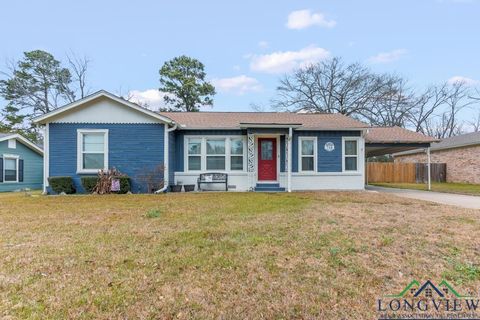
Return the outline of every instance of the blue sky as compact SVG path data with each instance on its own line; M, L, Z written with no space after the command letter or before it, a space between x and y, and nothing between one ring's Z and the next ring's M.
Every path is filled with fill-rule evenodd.
M294 67L331 56L341 56L348 62L362 61L378 72L394 72L409 78L413 85L420 86L446 81L454 76L468 78L472 84L480 79L480 42L477 35L480 30L480 2L475 0L360 1L162 1L98 1L10 1L3 3L0 24L2 32L0 59L20 59L23 51L43 49L62 59L69 50L92 59L89 80L92 90L105 89L115 93L133 91L139 99L149 99L152 106L157 105L161 97L155 90L159 87L158 70L165 61L182 54L197 58L205 64L209 79L213 81L218 90L213 111L250 110L251 103L268 106L268 102L275 94L275 87L280 76Z

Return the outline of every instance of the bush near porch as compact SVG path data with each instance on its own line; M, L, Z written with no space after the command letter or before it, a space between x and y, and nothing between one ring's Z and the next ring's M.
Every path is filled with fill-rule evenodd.
M375 308L376 299L387 294L397 293L413 279L439 281L444 278L463 292L477 292L480 285L480 261L477 237L480 226L480 212L368 192L269 193L219 193L43 197L38 195L27 197L22 194L0 194L0 318L39 319L69 319L74 318L97 319L125 318L162 319L218 318L239 319L270 318L371 319L376 317Z

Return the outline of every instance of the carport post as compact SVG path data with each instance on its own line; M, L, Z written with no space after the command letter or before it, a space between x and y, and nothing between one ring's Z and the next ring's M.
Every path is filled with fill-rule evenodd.
M427 177L428 185L428 190L431 190L431 161L430 148L429 146L426 150L427 156L427 171L428 179Z

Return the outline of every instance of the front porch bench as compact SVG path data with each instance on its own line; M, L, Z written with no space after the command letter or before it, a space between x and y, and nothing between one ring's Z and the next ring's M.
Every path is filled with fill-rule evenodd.
M202 173L197 180L198 189L200 192L201 188L201 184L225 184L225 191L228 191L228 174L224 173Z

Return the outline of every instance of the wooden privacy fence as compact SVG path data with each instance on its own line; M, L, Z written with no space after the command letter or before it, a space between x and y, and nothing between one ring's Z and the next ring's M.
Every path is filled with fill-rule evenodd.
M446 163L431 163L431 182L446 182ZM416 183L427 183L428 179L428 171L426 163L416 163Z
M367 170L366 174L368 183L382 182L391 183L426 183L428 179L427 163L403 163L381 162L369 162L367 165ZM446 182L446 163L431 163L431 182Z

